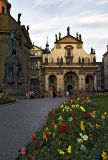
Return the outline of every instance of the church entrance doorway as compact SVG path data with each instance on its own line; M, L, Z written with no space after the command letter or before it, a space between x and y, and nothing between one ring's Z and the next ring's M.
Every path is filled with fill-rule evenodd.
M72 85L68 85L67 88L68 92L72 91L73 88Z
M68 91L66 90L71 91L73 92L78 90L78 77L76 73L72 72L67 72L64 77L64 79L65 91Z

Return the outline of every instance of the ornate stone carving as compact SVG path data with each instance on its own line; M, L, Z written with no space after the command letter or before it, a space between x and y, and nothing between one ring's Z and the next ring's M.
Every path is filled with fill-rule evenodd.
M15 33L15 29L12 29L11 34L10 32L9 43L9 54L10 56L14 54L15 55L17 51L17 41Z
M17 41L15 31L17 30L13 29L12 30L9 37L9 54L7 58L6 57L5 66L5 71L4 82L8 84L15 85L17 84L18 85L22 84L24 81L24 77L22 72L22 68L19 57L17 55Z
M68 25L67 30L67 35L70 35L70 27Z
M4 82L8 84L15 85L17 84L18 85L22 84L24 81L24 76L23 76L21 64L19 58L18 59L17 55L10 55L6 58L5 67L5 73Z

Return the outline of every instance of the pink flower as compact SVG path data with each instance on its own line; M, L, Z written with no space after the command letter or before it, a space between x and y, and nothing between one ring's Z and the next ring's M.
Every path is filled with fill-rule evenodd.
M26 154L26 151L24 147L23 147L21 151L22 156L23 155Z
M88 100L88 103L92 102L90 101L92 100Z

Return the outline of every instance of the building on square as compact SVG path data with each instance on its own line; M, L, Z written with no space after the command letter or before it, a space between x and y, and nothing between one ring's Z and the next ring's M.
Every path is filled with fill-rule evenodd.
M33 47L30 51L30 87L34 92L36 95L39 90L43 90L44 88L44 69L42 67L42 58L44 51L43 49L33 44Z
M103 55L104 61L104 90L107 91L108 91L108 44L107 46L107 52Z
M49 86L51 85L55 87L57 91L61 91L62 90L66 91L71 89L73 92L78 91L83 91L81 92L87 91L87 92L95 90L97 90L96 77L96 73L98 65L96 62L95 50L92 47L91 49L91 53L89 54L83 50L83 43L81 35L80 36L77 32L76 37L74 37L71 35L70 34L70 29L68 26L67 30L67 34L65 37L61 37L61 33L59 33L59 38L56 34L55 36L56 40L54 44L54 48L52 49L51 53L47 53L43 54L43 62L45 78L45 90L47 91L49 90Z
M28 90L30 83L30 68L29 66L30 62L29 51L32 47L32 44L29 35L29 27L26 28L24 25L21 25L21 20L20 22L21 14L21 13L18 14L18 18L17 22L10 14L10 12L11 4L6 0L0 0L0 89L1 89L6 92L16 95L17 93L20 94L24 94L27 88Z

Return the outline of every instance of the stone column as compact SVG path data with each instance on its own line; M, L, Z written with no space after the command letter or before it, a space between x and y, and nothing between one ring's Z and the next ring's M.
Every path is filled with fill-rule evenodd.
M96 74L94 77L94 87L96 91L97 89L97 85Z
M49 76L47 75L45 75L45 90L48 91L50 90L48 90L49 86L49 79L48 81Z
M81 81L81 85L84 92L85 90L85 75L82 75Z
M62 75L58 75L57 78L57 91L61 90L59 89L64 90L64 76Z
M78 85L79 91L81 91L82 85L82 75L79 75Z

